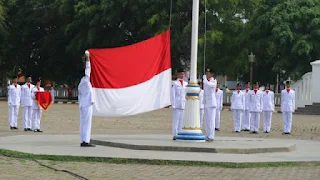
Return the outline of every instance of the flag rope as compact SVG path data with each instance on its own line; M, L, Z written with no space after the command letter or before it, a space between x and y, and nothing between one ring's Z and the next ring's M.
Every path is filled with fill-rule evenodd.
M171 29L172 15L173 1L174 0L171 0L170 3L170 7L169 20L169 29Z
M207 27L206 23L207 25L206 14L207 12L206 11L207 7L206 9L207 0L205 0L205 4L204 8L205 6L204 13L204 22L205 20L204 25L204 53L203 57L204 55L203 66L203 71L205 75L206 70L205 72L206 64L206 39Z

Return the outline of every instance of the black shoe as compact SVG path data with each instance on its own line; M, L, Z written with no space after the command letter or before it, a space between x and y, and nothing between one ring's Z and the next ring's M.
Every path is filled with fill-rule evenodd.
M39 129L35 129L34 132L44 132Z
M208 138L207 137L206 142L213 142L213 139L212 138Z
M95 145L88 143L83 142L83 143L80 144L80 147L95 147Z
M268 131L264 131L264 133L270 133Z
M10 125L10 129L13 130L14 128L15 127L11 127Z
M235 133L240 133L240 131L235 131Z
M251 131L249 129L245 129L242 131Z
M220 131L220 129L219 128L215 128L215 131Z
M28 131L28 128L24 128L24 131Z
M173 140L176 140L176 137L174 135Z
M17 127L13 127L13 129L18 130L18 128Z
M27 128L28 131L32 131L32 129L31 128Z

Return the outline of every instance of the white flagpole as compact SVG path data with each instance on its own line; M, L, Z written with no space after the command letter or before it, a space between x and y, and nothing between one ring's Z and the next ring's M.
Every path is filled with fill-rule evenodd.
M183 122L183 128L182 132L179 132L176 138L178 140L205 141L205 135L202 133L200 125L200 117L199 96L200 88L197 82L197 62L198 40L198 35L199 13L199 0L193 0L192 18L192 22L191 57L190 81L190 82L186 89L186 97L187 101L186 103Z

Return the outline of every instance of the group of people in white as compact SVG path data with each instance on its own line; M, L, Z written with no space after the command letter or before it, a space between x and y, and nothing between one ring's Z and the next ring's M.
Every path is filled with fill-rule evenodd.
M25 131L43 132L40 129L40 125L42 113L42 108L37 104L36 97L36 92L41 92L45 90L41 86L41 81L40 79L36 81L36 85L33 85L31 76L28 76L25 84L21 86L18 84L18 80L16 76L13 79L13 84L8 86L8 102L9 110L8 115L10 127L11 130L18 130L18 118L20 103L23 108L23 117L22 115L24 130Z
M237 84L236 90L232 92L231 101L231 111L233 112L234 130L235 133L239 133L242 131L247 131L253 134L258 134L260 127L260 114L263 113L263 133L270 133L271 129L272 115L275 109L274 92L270 90L270 85L267 84L264 91L259 90L259 82L255 83L252 91L250 88L250 82L247 82L244 90L242 90L241 85ZM201 90L199 94L200 106L200 128L203 128L203 121L205 121L206 141L210 142L213 141L215 135L215 131L220 131L220 114L223 108L223 92L220 88L220 82L214 78L214 73L211 69L207 69L206 73L203 77L202 83L199 83ZM182 129L182 124L186 100L186 94L185 89L189 82L184 81L184 71L180 69L177 73L177 79L172 82L171 105L173 109L173 119L172 128L173 140L176 140L176 137ZM281 109L283 117L283 121L284 125L283 130L283 134L290 134L292 125L292 114L295 110L295 91L290 88L290 81L287 81L285 89L281 91Z

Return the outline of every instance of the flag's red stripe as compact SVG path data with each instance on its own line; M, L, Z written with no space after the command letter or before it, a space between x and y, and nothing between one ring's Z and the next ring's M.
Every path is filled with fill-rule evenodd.
M170 32L168 29L166 32L144 41L128 46L116 48L104 49L90 49L91 67L91 79L92 87L97 88L123 88L133 86L144 82L164 71L171 68L170 41Z

